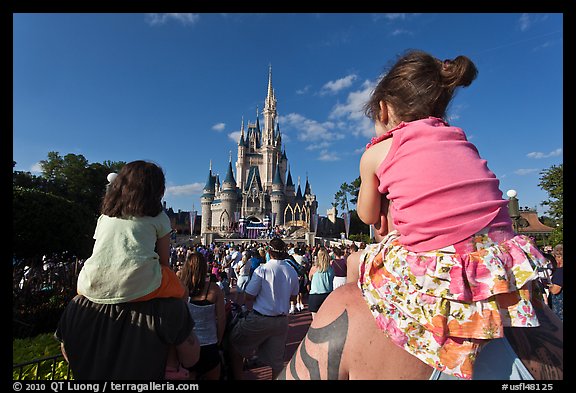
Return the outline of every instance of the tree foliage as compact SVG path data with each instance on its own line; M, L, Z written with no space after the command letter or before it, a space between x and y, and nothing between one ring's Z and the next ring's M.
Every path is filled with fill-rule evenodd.
M358 199L358 195L361 182L361 178L357 177L354 181L349 184L347 183L343 183L335 195L335 201L332 205L345 211L349 211L351 215L350 218L350 232L352 239L352 235L365 234L367 237L369 233L369 226L362 222L358 216L356 209L350 209L350 205L356 205Z
M336 193L334 197L335 202L333 205L345 211L350 211L350 204L356 205L360 186L361 180L358 176L351 184L343 183L340 188Z
M548 193L548 199L542 202L542 205L548 206L548 213L556 224L555 228L549 239L552 244L557 244L563 242L563 163L557 166L555 165L540 172L540 179L539 186ZM547 224L553 227L555 225Z
M65 252L71 252L80 257L86 257L91 250L93 233L95 226L95 219L94 212L79 204L58 196L41 191L13 186L13 254L16 259L27 259L39 263L43 255Z
M49 152L47 159L41 161L42 173L39 177L28 172L13 171L13 201L14 233L13 244L14 257L18 259L24 258L38 261L42 255L66 251L75 253L80 257L87 255L91 248L93 233L107 182L106 178L109 173L119 171L125 163L108 161L90 164L83 155L69 154L62 157L56 152Z

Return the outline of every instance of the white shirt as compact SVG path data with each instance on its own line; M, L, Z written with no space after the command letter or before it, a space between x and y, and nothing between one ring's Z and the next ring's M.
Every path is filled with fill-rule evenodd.
M270 259L269 261L257 267L252 276L244 292L256 297L252 308L262 314L272 316L282 314L287 315L290 307L290 297L298 295L299 289L298 275L293 267L283 260Z

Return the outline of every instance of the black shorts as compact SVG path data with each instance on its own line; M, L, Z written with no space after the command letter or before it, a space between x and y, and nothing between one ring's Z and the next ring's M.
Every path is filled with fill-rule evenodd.
M308 308L310 312L317 312L322 304L329 295L331 293L324 293L322 294L309 294L308 297Z
M220 364L221 360L219 349L217 344L212 344L208 345L204 345L200 347L200 354L198 362L193 366L187 369L191 371L197 372L197 376L200 376L211 370L219 364Z

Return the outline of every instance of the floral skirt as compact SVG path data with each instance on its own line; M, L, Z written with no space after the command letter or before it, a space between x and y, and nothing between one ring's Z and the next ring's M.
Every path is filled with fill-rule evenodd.
M473 366L477 353L489 339L504 337L504 327L533 327L540 326L531 301L532 295L531 281L537 279L536 268L547 263L545 259L528 237L503 231L483 231L456 245L428 252L410 252L398 241L399 233L393 230L379 243L367 246L360 258L360 276L358 284L379 328L396 344L429 365L442 372L466 379L472 379Z

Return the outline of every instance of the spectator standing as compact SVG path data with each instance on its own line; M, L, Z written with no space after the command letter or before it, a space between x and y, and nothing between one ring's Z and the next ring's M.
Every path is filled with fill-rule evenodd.
M554 256L556 263L556 267L552 273L551 284L549 287L549 293L548 304L557 316L563 321L563 244L559 244L554 247L552 255Z
M226 325L225 303L224 294L218 285L210 280L208 273L208 264L205 257L200 252L193 252L188 255L184 264L179 273L179 277L183 285L187 288L188 298L188 307L191 315L195 322L194 330L200 344L200 352L199 361L192 367L188 368L190 375L202 380L219 380L221 373L220 348L223 338Z
M251 257L251 252L248 250L244 250L242 254L241 260L236 264L235 269L235 273L237 277L236 296L236 303L240 305L244 310L245 306L245 290L248 283L250 279L250 265L249 261Z
M295 300L299 289L297 272L285 261L286 255L286 244L279 238L272 238L269 245L270 260L256 269L246 288L246 304L249 311L246 316L238 321L232 330L229 337L230 347L230 357L233 375L235 379L243 379L243 358L250 358L255 354L261 362L271 367L273 380L283 368L284 354L288 329L288 315L290 300Z
M249 261L250 263L250 274L249 272L250 278L251 278L253 274L257 267L264 263L265 263L266 253L265 249L261 247L256 250L254 250L251 257Z
M333 250L335 257L331 262L331 265L334 271L333 290L334 290L346 283L347 269L346 260L344 257L344 252L340 246L336 246Z
M313 318L320 308L322 304L333 290L334 270L330 264L330 257L326 248L322 247L317 253L316 262L310 269L309 276L311 286L308 298L308 306Z
M297 263L296 270L298 274L299 280L299 292L296 301L291 303L289 314L293 314L297 311L300 312L305 310L304 301L304 297L308 291L307 285L309 280L308 275L310 268L310 264L308 258L304 254L304 250L298 246L294 251L294 254L292 255L293 261Z

